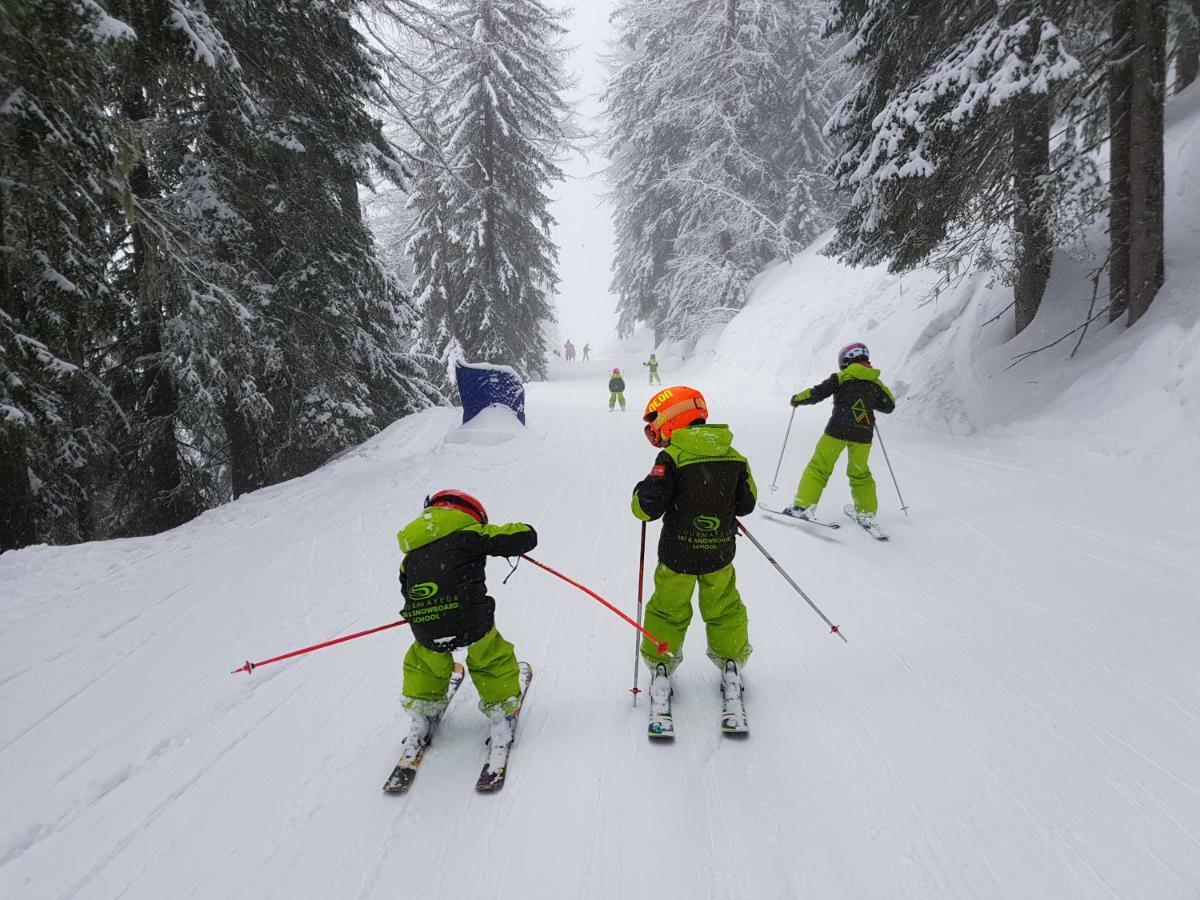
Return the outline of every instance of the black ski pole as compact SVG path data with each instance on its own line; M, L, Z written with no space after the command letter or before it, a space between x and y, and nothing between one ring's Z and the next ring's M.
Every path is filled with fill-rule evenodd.
M831 628L831 633L835 634L848 644L848 641L840 631L840 627L834 624L808 596L771 555L750 533L740 521L737 527L754 545L789 584L821 618Z
M647 523L642 521L638 571L637 604L637 622L641 624L643 608L643 591L645 554L647 530ZM635 707L640 691L638 684L640 669L640 647L642 638L640 633L635 635L634 679L631 691Z
M793 406L785 436L779 459L772 483L770 484L769 489L772 493L777 490L777 481L786 449L787 444L797 407Z
M875 425L875 434L879 441L881 451L882 451L901 504L901 508L907 519L908 515L907 511L908 507L905 504L893 469L877 423Z

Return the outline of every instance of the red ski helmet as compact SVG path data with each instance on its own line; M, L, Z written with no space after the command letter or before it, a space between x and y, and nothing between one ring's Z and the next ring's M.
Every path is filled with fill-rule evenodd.
M857 361L862 362L869 362L869 351L866 345L860 342L855 342L845 346L839 351L838 358L839 367L844 370L852 363Z
M698 390L685 386L672 386L661 391L653 397L647 406L643 417L646 424L644 433L650 443L656 447L663 447L669 444L671 436L674 430L685 427L700 420L707 420L708 414L705 399Z
M455 509L466 513L476 520L479 524L487 524L488 520L486 511L482 503L471 495L462 491L450 489L435 492L425 499L425 508L436 508Z

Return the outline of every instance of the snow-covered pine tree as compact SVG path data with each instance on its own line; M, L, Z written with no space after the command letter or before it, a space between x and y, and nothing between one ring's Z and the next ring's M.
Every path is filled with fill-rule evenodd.
M408 203L409 224L404 255L413 262L414 276L411 291L421 314L422 330L421 349L438 361L447 390L453 382L453 365L465 356L457 331L458 306L463 292L459 280L460 265L460 236L452 229L450 201L446 180L451 176L442 160L436 157L418 162ZM425 112L419 125L422 133L421 145L427 157L442 145L443 141L432 99L426 95L423 101Z
M452 0L446 13L458 37L433 55L442 90L437 114L446 142L445 157L450 170L442 182L448 201L448 217L441 231L456 243L436 251L454 255L457 310L452 327L433 329L456 337L468 359L512 365L524 378L544 378L547 362L541 324L553 318L549 297L557 284L557 250L550 237L549 186L563 176L555 160L564 150L571 133L569 112L563 101L563 16L538 0ZM429 257L418 266L431 265Z
M109 183L111 126L98 100L109 78L105 60L112 43L131 40L133 33L94 4L66 0L18 1L0 5L0 45L5 59L0 71L0 321L0 551L40 540L67 541L90 537L96 529L96 487L111 454L103 432L116 413L97 374L110 340L113 320L107 270L110 250L108 231L116 209Z
M309 471L333 453L366 439L396 418L441 399L431 383L426 360L412 352L417 330L416 315L394 274L381 261L362 213L358 189L375 174L400 185L406 175L399 152L387 139L370 105L383 102L375 59L351 21L361 3L287 5L280 9L246 7L249 17L230 35L259 114L253 121L247 178L238 199L250 228L249 256L257 265L257 283L250 287L266 301L255 333L264 335L253 376L267 401L268 415L245 414L246 434L258 445L264 477L270 482Z
M637 319L654 322L660 337L694 338L713 321L742 306L746 285L767 260L796 250L797 240L820 231L825 206L817 199L828 148L818 129L828 110L828 93L814 88L812 73L824 68L825 42L815 33L814 4L798 0L770 3L741 0L629 2L619 5L615 17L624 40L607 97L611 126L608 140L618 245L614 280L625 330Z
M655 88L659 62L668 56L674 39L675 22L661 14L656 4L623 0L612 15L621 37L609 61L610 75L604 97L607 125L605 148L609 164L607 175L611 186L609 197L613 210L615 248L611 289L617 297L618 333L623 337L630 336L641 322L653 326L656 345L667 337L662 327L666 304L663 288L678 227L677 195L666 176L681 159L686 142L686 133L682 126L662 120L654 114L663 98L661 88Z
M982 259L995 261L1013 278L1017 332L1033 320L1048 279L1058 222L1063 230L1073 230L1094 211L1098 177L1074 131L1065 128L1052 148L1055 92L1081 73L1081 63L1069 52L1055 19L1055 0L965 0L917 7L902 0L865 3L860 0L840 0L831 30L847 35L849 60L861 68L860 86L843 100L830 123L830 131L845 143L833 167L836 183L849 203L831 249L851 264L886 262L898 272L939 256L949 269L971 269Z

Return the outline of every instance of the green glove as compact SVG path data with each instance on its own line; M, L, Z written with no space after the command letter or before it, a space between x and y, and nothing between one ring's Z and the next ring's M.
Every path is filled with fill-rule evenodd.
M805 389L792 397L790 402L793 407L810 403L811 401L811 389Z

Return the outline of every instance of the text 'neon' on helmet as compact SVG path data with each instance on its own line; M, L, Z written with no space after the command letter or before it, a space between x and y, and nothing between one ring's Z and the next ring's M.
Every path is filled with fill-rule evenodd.
M425 499L425 508L435 508L456 509L466 513L476 520L479 524L487 524L488 520L486 511L482 503L471 495L462 491L450 489L436 492Z
M707 420L708 414L706 403L700 392L687 386L674 386L665 389L656 394L647 405L643 418L646 423L644 433L650 443L656 447L663 447L670 443L671 434L677 429L685 427L699 420Z
M843 347L839 352L838 357L838 361L840 369L844 369L853 362L861 360L865 361L869 360L869 351L866 345L860 342L854 342Z

